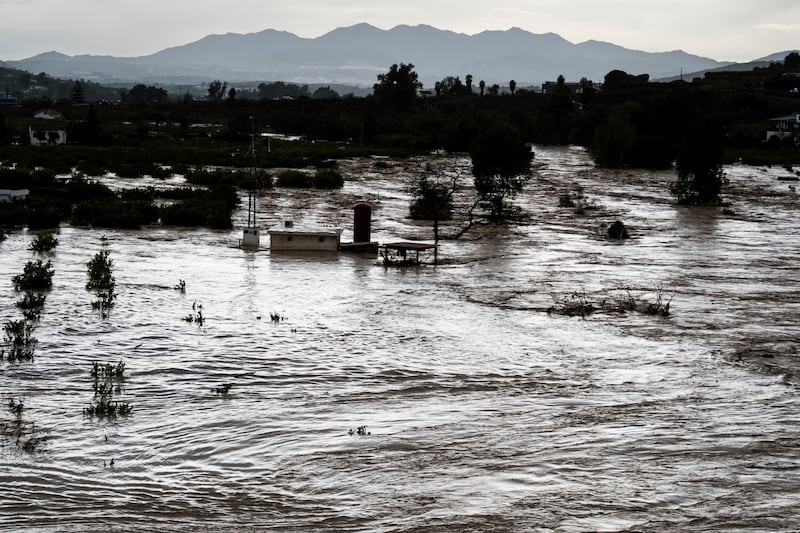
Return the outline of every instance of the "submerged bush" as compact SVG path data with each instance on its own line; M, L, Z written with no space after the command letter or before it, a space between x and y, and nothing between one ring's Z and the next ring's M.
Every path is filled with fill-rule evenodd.
M277 186L295 188L311 188L314 180L312 175L304 171L290 169L279 172L277 176Z
M50 232L46 232L42 231L37 233L35 237L29 245L29 250L37 252L49 252L56 248L59 243L58 239Z
M33 292L26 292L23 298L15 303L16 307L21 310L25 319L31 322L38 321L46 300L45 294L40 294Z
M158 220L159 210L151 200L136 200L126 201L120 198L112 197L113 198L89 200L76 204L72 214L71 222L73 225L115 228L138 228L144 225L155 224Z
M184 189L172 192L172 197L181 200L173 204L161 208L161 222L165 225L194 226L204 226L219 229L227 229L232 227L231 214L240 201L235 187L229 186L214 186L208 190L196 189Z
M5 340L9 348L8 353L4 349L0 351L0 360L4 354L9 362L22 361L29 361L34 358L35 346L37 342L36 338L32 336L33 328L32 324L24 320L7 321L3 328L5 336Z
M322 168L316 170L313 179L313 186L317 188L342 188L344 185L344 177L337 169L331 168Z
M113 400L113 396L122 392L121 385L124 379L125 363L121 360L116 364L109 363L103 364L94 361L92 365L91 376L93 380L94 400L88 407L83 410L84 415L89 417L114 419L120 416L128 416L132 411L132 407L129 403L116 400Z
M50 261L44 263L40 260L29 261L25 266L22 274L13 277L12 282L16 291L42 291L49 290L52 286L52 278L54 274L54 270Z
M87 273L89 280L86 285L86 290L105 290L112 289L115 285L115 280L112 273L113 261L109 257L110 251L104 250L97 253L87 264Z

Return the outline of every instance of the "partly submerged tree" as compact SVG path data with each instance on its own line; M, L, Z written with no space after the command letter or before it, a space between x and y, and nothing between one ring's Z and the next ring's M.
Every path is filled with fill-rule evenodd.
M412 198L410 206L410 217L413 219L432 220L436 221L450 219L452 215L452 197L457 188L457 182L455 177L448 181L441 175L435 173L430 164L428 164L423 174L412 181L410 190Z
M373 93L378 102L396 111L407 111L412 110L416 102L418 89L422 88L422 83L418 81L418 74L413 70L415 65L401 63L393 64L388 72L377 76L378 81L373 87Z
M727 181L722 169L723 149L723 132L720 125L707 119L700 119L689 124L679 145L676 160L676 169L678 180L670 184L670 190L680 204L701 205L721 205L721 188Z
M434 264L438 264L439 221L448 219L452 217L453 197L458 188L459 174L446 176L442 173L435 172L432 166L427 164L424 173L413 181L411 187L412 201L410 207L410 215L412 219L433 220L434 242L438 245L434 250Z
M534 154L515 129L505 125L497 124L477 137L470 150L475 189L478 195L478 201L486 206L495 221L507 217L506 199L513 199L524 187L530 179L530 162Z

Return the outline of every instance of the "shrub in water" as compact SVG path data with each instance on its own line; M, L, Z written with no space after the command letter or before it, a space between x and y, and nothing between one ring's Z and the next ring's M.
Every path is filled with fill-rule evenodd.
M303 188L310 188L313 184L313 178L311 174L298 170L285 170L278 173L277 178L277 185L282 187Z
M46 298L45 294L41 294L33 292L26 292L23 298L15 304L23 313L24 318L29 321L34 322L38 320L45 303Z
M317 170L314 175L313 182L314 187L321 188L342 188L344 184L344 178L338 170L333 168L323 168Z
M29 249L36 252L49 252L56 248L59 242L57 238L52 233L42 231L44 232L38 232L30 244Z
M28 322L24 320L19 320L15 321L9 321L4 324L5 341L9 346L9 351L6 355L5 348L0 353L0 359L4 353L10 362L21 361L31 361L34 357L34 350L37 340L32 336L33 326Z
M113 261L109 257L110 252L105 250L97 253L87 264L87 272L89 279L86 285L87 290L107 290L114 287L115 281L112 272Z
M49 290L52 286L52 278L54 274L54 270L50 261L44 263L40 260L28 262L25 266L22 274L13 277L12 282L16 291L42 291Z

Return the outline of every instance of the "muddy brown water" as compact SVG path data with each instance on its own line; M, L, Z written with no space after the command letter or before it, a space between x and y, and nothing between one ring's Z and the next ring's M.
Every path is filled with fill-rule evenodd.
M798 198L786 169L730 165L726 209L675 207L666 188L673 172L597 170L581 149L536 147L534 179L517 201L522 219L510 225L477 225L461 239L441 242L441 266L387 270L373 256L249 253L235 247L241 232L157 227L136 232L62 227L53 260L54 285L34 334L38 341L34 362L0 363L1 424L13 424L8 401L23 400L25 428L43 438L35 453L20 452L13 439L0 437L0 529L12 531L255 530L310 531L797 531L800 481L797 266L800 262ZM361 159L341 163L348 182L342 191L266 191L259 199L261 228L283 221L342 224L345 241L352 239L351 205L363 199L373 203L373 240L432 239L430 223L408 221L408 181L428 163L469 183L467 159L441 157L403 160ZM134 406L131 416L111 421L85 417L82 410L94 399L90 364L123 361L127 364L119 400ZM10 280L35 255L26 249L33 235L21 231L0 246L0 321L20 318ZM85 289L87 261L101 249L111 252L119 297L109 319L100 320ZM613 310L614 305L631 297L642 307L660 296L671 304L669 317ZM584 318L546 312L576 295L598 309ZM616 220L626 223L631 237L622 243L601 238L597 229ZM581 189L586 209L559 207L558 196ZM182 320L201 304L206 321L202 326ZM444 223L443 233L456 234L463 220ZM467 189L457 195L459 206L470 202ZM185 295L174 289L181 279L186 281ZM231 383L227 396L213 389ZM236 213L239 229L247 214Z

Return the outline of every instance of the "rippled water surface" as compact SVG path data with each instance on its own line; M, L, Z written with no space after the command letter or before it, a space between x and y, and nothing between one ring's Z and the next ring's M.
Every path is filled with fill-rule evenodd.
M783 169L729 166L728 208L683 208L672 205L667 189L672 172L597 170L581 149L537 149L535 177L518 201L524 220L505 226L476 226L461 239L442 242L442 265L387 270L372 257L352 255L281 255L237 249L240 231L164 228L124 231L62 227L52 261L56 277L35 335L38 341L34 362L0 363L0 423L13 423L8 401L22 399L26 424L45 440L34 454L21 451L12 439L0 437L0 529L49 531L330 530L355 531L795 531L800 529L800 458L797 345L799 249L798 198ZM343 191L268 191L259 201L262 228L284 219L345 225L344 241L352 239L350 205L365 198L373 204L373 240L431 239L430 225L406 220L408 179L422 170L424 160L399 161L353 160L341 165L349 180ZM105 422L82 415L94 396L91 363L123 360L127 367L118 399L134 406L130 417ZM26 249L33 236L22 231L0 245L0 321L20 318L11 280L35 254ZM111 252L119 296L108 320L91 309L92 293L85 291L87 261L102 249ZM659 296L672 310L667 317L611 309L629 296L643 307ZM575 294L598 309L584 318L546 312ZM599 226L619 219L627 224L632 238L620 243L598 237ZM558 196L581 187L588 206L582 212L558 206ZM442 168L460 168L467 184L467 161L444 158L433 161ZM203 326L184 320L202 305ZM454 220L442 231L454 234L462 220ZM174 289L180 279L186 282L185 295ZM227 396L213 389L232 384Z

